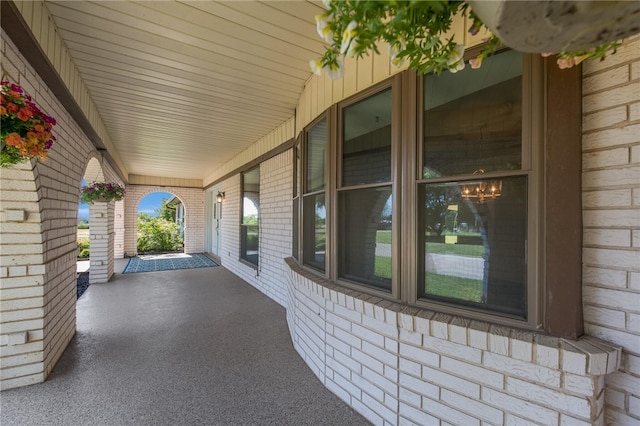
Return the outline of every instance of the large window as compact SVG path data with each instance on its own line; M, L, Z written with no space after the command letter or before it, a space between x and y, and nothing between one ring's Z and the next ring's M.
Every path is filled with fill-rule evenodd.
M389 299L426 308L514 325L536 328L540 319L539 289L541 193L540 154L540 123L542 74L531 59L516 52L506 51L485 59L481 69L421 76L406 71L330 108L326 113L305 129L302 145L302 199L299 208L302 264L323 272L331 281Z
M489 58L478 71L468 68L456 74L428 75L424 77L423 111L422 174L419 184L419 216L421 220L418 255L420 270L418 297L425 300L465 306L525 319L528 315L527 301L528 189L531 168L525 168L522 164L531 164L529 144L523 143L522 55L512 50Z
M240 255L241 259L257 267L259 260L259 227L260 205L260 169L258 167L246 172L242 173L242 217L240 233L241 238L240 245Z
M387 88L353 104L346 105L339 109L341 117L341 132L339 142L341 157L338 199L338 278L363 283L387 292L392 291L392 184L391 179L392 159L392 88Z
M305 133L304 148L304 155L305 175L303 187L302 224L304 238L303 251L303 263L324 272L326 261L326 233L327 213L325 193L326 186L327 146L327 118L323 118L315 124Z

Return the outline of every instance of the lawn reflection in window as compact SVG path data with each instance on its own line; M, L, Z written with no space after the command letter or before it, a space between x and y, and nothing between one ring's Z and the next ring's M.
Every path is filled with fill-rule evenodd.
M259 259L259 218L260 206L259 202L260 192L260 175L259 168L256 168L242 174L242 178L243 198L241 232L241 259L257 266Z
M459 183L425 184L420 194L423 213L423 244L425 252L422 271L424 287L419 290L419 296L430 300L454 303L502 313L518 317L526 317L526 263L527 207L527 179L523 176L502 178L502 194L498 197L481 199L464 197L464 188L470 185L490 185L490 180L482 179Z
M303 221L305 227L304 232L305 238L304 263L324 271L325 264L326 248L326 215L325 194L321 193L304 197L304 213L305 217Z
M392 242L391 238L392 226L392 205L391 186L339 192L340 213L339 232L340 238L339 273L340 277L360 282L385 291L391 291L392 281Z

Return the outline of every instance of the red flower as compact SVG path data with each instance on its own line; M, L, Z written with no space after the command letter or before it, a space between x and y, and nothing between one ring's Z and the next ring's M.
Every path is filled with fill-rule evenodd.
M43 113L32 100L30 96L24 93L23 89L18 85L3 81L1 85L0 96L1 101L0 110L2 121L0 128L0 134L3 145L0 155L0 166L4 167L7 165L14 164L22 157L32 158L38 156L42 159L46 158L46 151L51 148L56 138L51 134L51 130L56 121L51 117Z
M16 147L20 145L22 141L22 139L18 133L13 132L8 135L7 136L5 140L7 145L14 146Z
M33 112L31 109L27 108L23 108L18 112L17 116L20 120L25 121L26 121L30 118L33 117Z

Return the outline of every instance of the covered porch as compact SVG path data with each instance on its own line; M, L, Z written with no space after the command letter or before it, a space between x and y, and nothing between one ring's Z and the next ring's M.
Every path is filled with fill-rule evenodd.
M369 424L366 420L350 408L320 382L293 348L285 317L285 309L222 267L192 269L146 273L120 274L127 260L117 260L116 273L108 284L92 284L77 303L77 333L44 384L3 391L1 401L2 423L16 425L53 424L125 424L148 425L175 424L288 424L294 425Z

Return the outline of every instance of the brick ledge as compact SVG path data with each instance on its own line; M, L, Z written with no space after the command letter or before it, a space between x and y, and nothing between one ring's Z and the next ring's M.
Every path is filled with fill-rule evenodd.
M514 342L518 347L531 348L531 362L563 372L582 375L597 376L609 374L619 370L621 366L622 348L618 346L591 336L583 336L577 340L555 337L475 320L470 320L448 314L443 314L390 301L342 287L299 266L295 258L289 257L284 259L291 272L306 279L310 290L326 299L347 309L358 311L363 314L389 324L394 323L400 329L410 332L419 332L433 337L458 343L452 339L452 331L466 329L468 334L474 333L467 345L493 353L519 358L514 349ZM434 333L434 328L440 331Z

